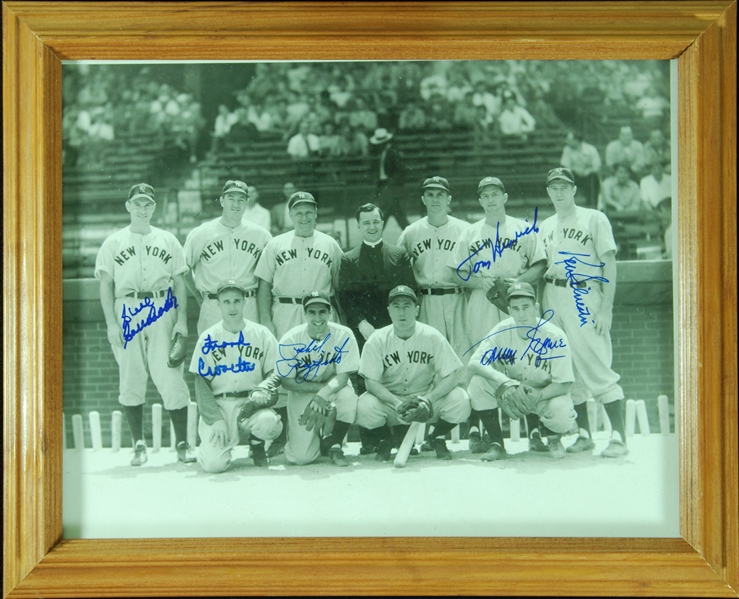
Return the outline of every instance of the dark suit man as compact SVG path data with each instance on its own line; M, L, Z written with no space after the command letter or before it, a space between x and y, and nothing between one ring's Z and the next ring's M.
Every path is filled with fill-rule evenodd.
M389 292L398 285L415 286L415 281L410 261L405 249L382 241L382 233L385 221L383 211L371 202L359 207L356 213L357 224L363 240L359 246L343 254L339 274L338 295L346 320L346 324L354 331L360 351L371 334L377 329L391 324L386 298ZM368 434L367 429L360 428L360 437L362 441L362 453L372 453L377 444ZM362 377L357 376L351 379L358 394L364 392Z
M382 128L376 130L373 136L369 141L373 145L377 147L378 159L376 165L376 174L377 178L376 185L375 201L382 208L386 219L393 215L402 231L410 224L402 206L402 182L403 170L399 155L392 143L393 134Z

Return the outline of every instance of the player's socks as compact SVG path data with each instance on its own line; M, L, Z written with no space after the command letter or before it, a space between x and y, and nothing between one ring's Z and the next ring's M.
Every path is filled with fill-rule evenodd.
M491 443L497 443L500 447L504 447L504 441L498 413L498 408L493 409L483 410L478 412L483 424L489 435Z
M132 434L134 444L140 440L144 440L143 431L143 404L136 406L124 406L124 409L131 434Z
M480 416L477 410L473 409L472 408L470 416L468 420L469 426L469 433L471 434L476 431L482 436L483 430L478 430L478 425L480 425Z
M379 444L380 439L378 437L376 431L379 429L369 429L359 426L359 433L361 445L361 448L365 450L364 453L370 453L374 452Z
M323 440L326 447L330 448L338 444L340 448L342 443L351 424L341 421L336 420L332 433Z
M399 448L407 433L411 425L405 424L400 424L392 427L392 435L394 446L395 448Z
M576 420L579 430L579 436L586 438L591 438L591 434L588 414L587 409L587 401L574 406L577 415Z
M175 432L176 444L187 440L187 414L188 408L184 407L176 410L169 410L169 415Z
M534 413L529 414L525 415L525 421L526 419L528 437L531 438L532 433L539 430L540 421L538 415ZM540 436L545 436L540 432Z
M445 438L446 434L450 432L457 425L453 423L448 422L440 418L435 424L431 436L434 438Z
M625 403L623 399L612 402L603 404L606 412L611 423L612 429L620 435L620 440L625 443L626 441L624 415Z

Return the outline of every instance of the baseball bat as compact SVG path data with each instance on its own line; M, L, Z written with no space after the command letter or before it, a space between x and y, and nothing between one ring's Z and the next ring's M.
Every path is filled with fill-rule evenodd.
M636 403L633 399L629 399L626 401L625 418L625 432L627 437L634 436L635 427L636 409Z
M425 424L421 423L423 425L418 427L418 429L416 438L416 442L420 445L424 443L425 438L425 434L426 428Z
M452 429L451 434L451 442L454 443L459 443L460 439L460 431L459 424Z
M646 405L644 400L636 400L636 413L640 431L643 436L648 436L650 433L649 423L646 409Z
M176 448L176 437L174 427L170 419L170 448L173 452Z
M66 425L66 418L63 412L62 417L62 433L63 449L67 449Z
M511 441L520 441L520 419L510 419L510 435Z
M113 452L116 452L120 450L121 446L122 418L122 413L117 410L112 412L111 433L111 447Z
M668 397L665 395L658 395L658 405L661 434L666 435L670 434L669 408L668 403Z
M80 450L84 449L84 438L83 429L82 416L78 414L72 416L73 434L74 440L75 450Z
M187 415L187 443L192 448L196 447L198 416L197 404L194 401L189 403Z
M162 405L156 403L152 405L152 451L156 452L160 451L162 438Z
M417 432L422 423L418 422L412 422L397 452L394 462L394 466L397 468L401 468L405 466L411 450L413 448L416 438Z
M92 444L93 450L97 451L102 449L102 437L99 411L91 411L89 414L89 420Z

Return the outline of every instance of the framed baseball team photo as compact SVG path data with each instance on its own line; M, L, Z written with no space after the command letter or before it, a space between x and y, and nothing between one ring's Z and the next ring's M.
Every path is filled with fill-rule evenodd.
M727 2L477 4L185 3L30 3L3 2L4 158L4 596L203 596L269 594L738 595L739 558L736 379L736 186L736 3Z

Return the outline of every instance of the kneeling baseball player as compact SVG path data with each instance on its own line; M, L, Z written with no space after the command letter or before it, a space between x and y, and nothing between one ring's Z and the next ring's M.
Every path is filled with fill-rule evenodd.
M287 442L284 449L287 460L298 465L310 464L322 455L328 455L335 466L344 467L350 465L343 454L342 442L356 416L357 398L348 376L357 371L359 364L359 350L353 332L347 327L331 321L332 308L329 297L325 292L315 291L301 299L306 322L287 331L280 340L275 372L281 377L282 385L288 392L287 406L288 422Z
M383 428L376 436L381 440L376 457L377 461L389 461L393 447L400 445L412 421L419 422L429 421L435 423L430 437L438 459L451 460L452 456L446 445L445 437L457 424L465 421L470 416L470 402L465 391L456 386L458 371L463 365L447 340L432 326L417 322L419 310L417 296L411 288L400 284L389 293L388 308L392 324L377 330L367 340L361 357L359 373L365 380L367 391L359 398L357 424L371 430Z
M538 414L541 437L548 437L548 451L552 458L563 458L566 454L560 439L562 435L570 431L576 421L576 414L569 391L574 380L571 353L565 332L549 322L552 316L550 311L539 317L539 307L533 287L527 283L519 282L512 285L507 291L509 318L502 321L480 342L469 362L469 368L473 375L468 388L473 409L478 411L492 442L490 450L480 458L484 461L493 461L505 458L506 454L498 413L500 407L513 421L530 414Z
M265 441L276 439L283 427L280 417L271 407L277 402L279 379L273 372L277 351L277 341L268 329L243 317L246 290L233 279L221 284L217 291L217 299L223 319L203 332L197 343L189 369L195 375L195 390L200 416L198 430L201 442L197 452L197 460L205 471L216 473L225 471L230 466L232 450L239 443L240 433L249 440L251 455L255 466L266 467L269 463L265 450Z

